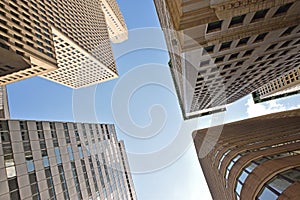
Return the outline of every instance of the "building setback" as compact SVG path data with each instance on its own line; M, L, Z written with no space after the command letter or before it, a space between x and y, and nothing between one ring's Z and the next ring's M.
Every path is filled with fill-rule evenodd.
M196 131L193 134L195 147L198 153L199 160L207 182L211 192L213 199L235 200L247 200L251 199L264 200L269 200L298 199L300 195L299 187L300 181L300 109L257 117L210 128ZM211 136L216 134L215 130L223 130L217 141L215 137L206 137L209 129ZM205 148L212 149L205 157Z
M271 0L253 1L232 1L190 0L186 1L178 0L154 0L156 8L165 36L171 60L170 65L179 100L185 118L189 118L224 110L226 104L231 103L252 92L299 65L300 36L299 13L300 2L295 0L275 1Z
M55 82L74 88L78 88L112 79L118 76L112 51L110 41L117 42L121 42L127 38L127 30L122 16L114 0L103 1L91 0L81 0L77 1L69 0L61 1L35 0L31 1L21 0L10 1L6 0L0 2L0 54L2 58L0 65L0 84L2 85L38 75Z
M117 140L114 126L109 124L95 124L63 122L30 121L10 120L0 120L0 171L1 175L0 186L0 199L14 200L23 199L122 199L135 200L136 196L123 142Z

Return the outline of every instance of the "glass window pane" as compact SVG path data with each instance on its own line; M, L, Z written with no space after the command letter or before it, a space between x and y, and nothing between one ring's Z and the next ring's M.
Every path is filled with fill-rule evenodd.
M265 187L262 192L259 196L259 198L257 199L262 200L276 200L278 196L269 189Z
M26 160L27 170L29 172L31 172L35 170L33 160Z
M36 182L37 181L36 176L36 174L34 173L33 173L29 174L30 185L31 184L32 184Z
M11 191L18 189L17 178L15 177L16 178L8 179L9 189Z
M83 158L83 154L82 147L80 146L78 146L78 149L81 160Z
M55 150L56 160L58 164L61 164L62 162L59 149L58 147L55 147Z
M225 180L226 179L227 181L229 174L230 170L226 170Z
M254 161L257 163L261 164L270 159L263 157L261 158L260 158Z
M10 166L12 167L6 167L7 177L9 178L17 176L16 175L16 173L15 166Z
M233 160L234 162L238 162L237 161L241 156L242 155L237 155Z
M37 195L33 196L32 195L32 200L40 200L40 197L38 193Z
M290 170L288 171L281 174L281 175L288 178L289 179L295 182L300 180L300 171L294 170Z
M44 156L43 159L43 163L44 167L48 167L49 165L49 161L48 156Z
M269 184L271 187L280 193L282 193L290 184L291 186L291 183L284 179L280 177L275 177Z
M239 182L237 182L236 189L235 188L236 193L240 195L241 190L242 188L242 184Z
M67 148L69 155L70 160L73 161L74 159L74 158L71 146L68 146Z
M38 193L39 192L38 189L38 185L37 184L33 184L32 186L31 184L31 190L33 195Z
M258 165L255 163L251 163L246 169L249 173L253 171Z
M1 136L1 140L0 140L2 143L6 142L10 142L10 137L8 133L9 132L2 132L1 134L0 132Z
M14 160L12 159L12 155L8 155L10 156L6 156L4 157L5 161L5 166L7 167L14 166Z
M243 183L244 183L249 174L245 171L243 171L239 177L238 180L242 182Z
M227 168L228 170L232 170L231 169L234 164L234 163L235 162L231 161Z
M15 191L10 193L10 195L11 199L16 200L20 200L20 198L19 191L17 190Z

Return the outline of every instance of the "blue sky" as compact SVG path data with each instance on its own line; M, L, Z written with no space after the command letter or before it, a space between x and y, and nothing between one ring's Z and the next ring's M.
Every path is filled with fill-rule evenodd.
M191 142L191 132L196 129L210 126L217 122L212 120L212 116L208 116L183 122L181 117L178 102L169 70L167 64L169 60L163 36L152 0L117 0L124 17L129 31L129 40L121 44L115 44L113 47L120 78L76 91L61 85L36 77L8 85L9 101L12 118L23 119L66 121L81 121L105 123L112 123L116 124L119 139L124 139L133 175L136 190L139 200L151 200L162 199L166 200L183 199L210 199L210 195L198 162L196 154ZM300 106L299 95L283 99L254 105L249 95L228 106L223 122L228 122L273 112L296 108Z

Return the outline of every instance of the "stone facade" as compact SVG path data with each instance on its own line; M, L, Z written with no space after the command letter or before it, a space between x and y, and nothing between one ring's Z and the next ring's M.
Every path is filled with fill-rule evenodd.
M272 0L258 1L220 1L198 0L183 1L179 0L154 0L159 18L164 32L171 59L171 64L180 78L173 78L178 90L178 95L181 100L183 113L185 118L198 116L203 113L222 109L225 105L235 101L254 91L299 65L300 37L300 17L298 13L300 2L295 0L277 1ZM171 30L175 33L170 34ZM174 52L175 48L179 50Z

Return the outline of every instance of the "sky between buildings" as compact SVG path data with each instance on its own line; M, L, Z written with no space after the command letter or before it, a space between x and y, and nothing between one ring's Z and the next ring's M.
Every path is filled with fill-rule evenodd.
M214 115L186 121L182 120L181 114L169 69L167 65L169 60L168 54L154 5L152 0L117 0L121 11L124 16L129 32L129 40L120 44L113 45L114 54L116 59L120 78L84 89L74 90L38 77L29 79L8 85L9 102L12 118L23 119L94 122L103 123L115 123L119 138L124 140L128 154L138 199L143 200L155 200L162 199L166 200L183 199L188 200L211 199L205 180L198 162L195 150L192 144L191 134L193 130L210 126L216 124L239 120L264 114L296 108L300 107L299 95L255 105L249 95L227 107L227 112L223 115Z

